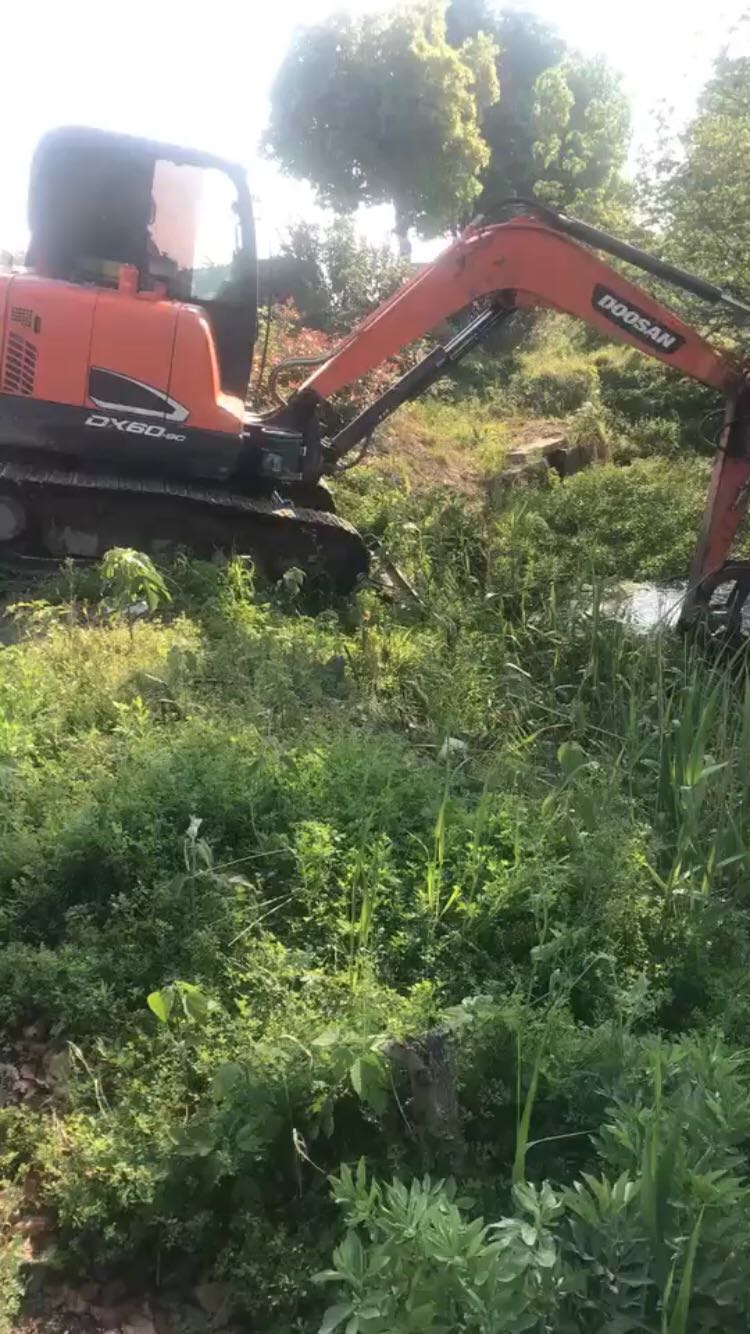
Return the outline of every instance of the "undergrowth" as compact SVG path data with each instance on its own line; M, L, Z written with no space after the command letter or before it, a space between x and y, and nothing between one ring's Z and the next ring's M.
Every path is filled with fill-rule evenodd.
M706 479L704 462L643 459L624 469L603 465L555 487L511 495L494 511L438 493L411 497L364 470L340 487L340 503L400 572L390 596L370 587L339 603L303 586L264 587L247 562L172 562L158 585L142 565L153 609L134 619L126 585L132 556L98 572L69 573L18 608L19 641L0 650L0 1011L4 1062L22 1064L29 1026L65 1064L48 1102L8 1102L0 1112L0 1179L35 1185L33 1205L55 1218L54 1264L68 1274L128 1266L145 1286L177 1283L187 1264L229 1286L236 1317L272 1334L297 1330L746 1329L749 948L747 906L750 698L742 659L730 664L661 629L643 637L603 611L607 577L680 577L686 564ZM0 1280L0 1312L15 1303L16 1262Z
M713 453L724 411L715 393L702 385L669 373L635 348L613 344L567 316L549 313L522 320L515 338L506 335L458 369L457 374L399 412L382 432L382 449L376 461L380 472L408 481L424 482L425 458L429 459L429 479L439 483L442 471L451 485L460 473L471 475L479 488L502 471L508 450L542 431L556 431L571 444L588 449L595 459L611 457L619 464L655 457L675 460Z

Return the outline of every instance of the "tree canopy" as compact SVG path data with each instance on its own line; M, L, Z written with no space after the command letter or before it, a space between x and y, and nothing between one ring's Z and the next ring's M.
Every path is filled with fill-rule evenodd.
M286 258L298 264L295 292L295 303L306 326L330 332L349 331L356 321L391 293L403 279L407 270L404 262L396 258L389 244L374 245L359 235L351 218L343 216L335 218L329 229L302 219L291 226L282 247L281 262Z
M322 203L338 211L352 211L360 204L394 203L397 233L404 242L410 228L427 238L463 225L475 211L487 212L510 195L535 195L552 205L617 227L629 193L622 176L629 136L629 108L617 75L602 61L571 52L556 32L530 13L496 9L489 0L424 0L420 4L357 18L342 13L321 24L299 30L275 80L266 149L289 174L312 182Z
M451 0L445 17L450 41L463 42L480 31L493 39L498 54L496 70L502 93L500 101L485 110L481 131L491 154L483 173L479 211L488 211L506 197L534 195L556 207L615 226L628 194L621 172L627 153L630 125L629 107L618 76L602 59L584 57L568 49L556 31L532 14L514 10L497 10L485 0Z
M479 121L482 110L497 98L496 55L491 39L474 32L458 50L447 42L444 6L437 0L428 0L424 4L356 19L346 14L298 32L273 84L271 119L265 146L289 174L312 181L322 203L341 211L351 211L361 204L394 203L397 233L404 241L411 227L427 238L457 225L469 213L481 189L480 175L489 162L489 151L481 135Z
M699 101L696 115L685 133L676 153L657 164L656 183L651 192L654 218L664 236L664 244L671 257L720 284L750 288L750 57L734 57L721 53Z

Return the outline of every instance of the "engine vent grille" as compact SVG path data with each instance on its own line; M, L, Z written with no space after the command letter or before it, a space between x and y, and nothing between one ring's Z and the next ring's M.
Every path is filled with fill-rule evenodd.
M27 328L33 328L34 315L32 310L28 308L17 306L11 307L11 322L19 324Z
M37 350L34 344L12 331L8 333L2 387L5 392L29 396L33 394L37 359Z

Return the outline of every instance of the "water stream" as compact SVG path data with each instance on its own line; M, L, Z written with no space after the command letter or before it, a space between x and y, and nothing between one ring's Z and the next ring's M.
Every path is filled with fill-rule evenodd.
M644 631L661 626L670 627L676 625L686 587L685 583L670 585L653 582L638 582L624 581L602 602L602 612L626 621L635 627Z

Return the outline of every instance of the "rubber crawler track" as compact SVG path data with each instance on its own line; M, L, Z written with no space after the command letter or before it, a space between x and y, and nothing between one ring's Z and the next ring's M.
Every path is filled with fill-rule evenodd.
M327 577L341 592L351 588L368 569L368 553L356 529L335 514L302 508L287 502L163 479L34 467L14 462L0 463L0 493L17 497L28 514L28 528L22 540L23 554L40 556L91 555L91 551L70 550L71 534L96 532L101 549L115 545L148 546L165 542L184 546L204 556L218 549L251 554L272 576L295 564Z

